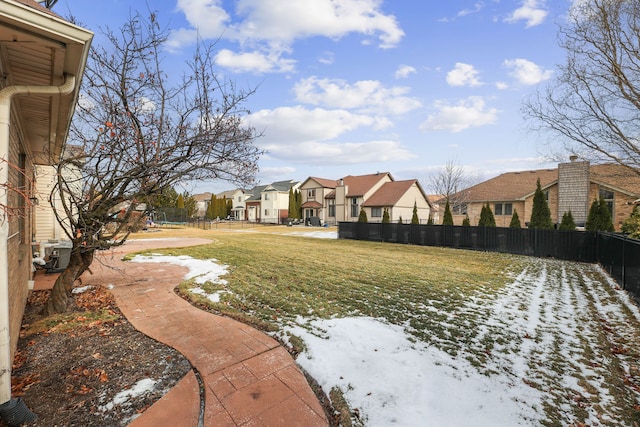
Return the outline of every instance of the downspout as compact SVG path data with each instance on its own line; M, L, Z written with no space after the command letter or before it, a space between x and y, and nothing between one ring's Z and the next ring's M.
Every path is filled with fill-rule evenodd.
M11 368L12 367L10 337L9 294L8 272L9 273L7 244L9 233L8 219L5 214L0 219L0 301L3 305L0 309L0 405L3 405L11 400ZM0 92L0 184L8 183L9 176L7 163L9 158L10 134L10 122L11 102L13 97L19 95L69 95L75 88L76 80L74 75L65 75L65 83L59 86L32 86L16 85L5 87ZM8 206L8 190L0 190L0 206Z

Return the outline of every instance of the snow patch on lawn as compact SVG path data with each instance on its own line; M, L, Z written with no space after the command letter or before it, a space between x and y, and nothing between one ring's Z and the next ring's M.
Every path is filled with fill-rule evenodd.
M197 285L202 285L208 282L215 284L226 285L228 282L220 277L228 273L228 265L218 264L216 259L201 260L193 258L189 256L171 256L156 254L150 255L137 255L131 259L132 262L142 263L146 262L151 263L168 263L182 266L187 268L188 270L184 277L185 280L193 279ZM215 303L220 302L221 294L230 291L222 290L211 293L207 291L200 286L196 286L190 289L190 292L204 297Z
M216 259L200 260L185 255L181 256L172 256L156 254L150 255L137 255L131 259L131 262L144 263L168 263L185 267L189 270L184 277L185 280L193 279L197 284L203 284L207 282L226 284L228 282L220 277L228 273L228 265L218 264Z
M337 231L310 231L308 232L295 232L287 233L287 235L307 237L325 239L337 239L338 235Z
M132 388L124 390L120 392L115 396L113 400L102 406L100 406L101 411L104 412L112 410L114 407L124 405L131 398L141 396L154 390L154 388L157 383L154 379L147 378L138 381Z
M204 297L211 301L211 302L218 303L220 302L221 296L224 293L231 293L228 291L216 291L212 293L210 293L199 287L195 287L191 289L190 288L190 292Z
M327 392L335 386L340 387L352 408L358 408L368 427L396 425L409 426L424 425L426 419L429 425L463 426L468 425L481 426L516 425L526 420L536 423L536 412L527 408L530 403L540 400L540 393L523 383L508 384L499 376L487 376L480 373L465 359L452 357L439 349L411 342L403 327L386 323L378 319L359 317L310 321L311 331L301 327L288 327L288 331L302 338L308 348L296 361L313 376Z

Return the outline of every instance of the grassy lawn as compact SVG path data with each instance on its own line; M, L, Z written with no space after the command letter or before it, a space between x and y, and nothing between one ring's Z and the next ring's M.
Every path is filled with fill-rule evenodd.
M503 255L445 249L343 240L307 238L285 234L290 229L278 227L265 232L210 234L217 241L211 245L175 250L161 250L156 252L168 255L187 255L201 259L214 258L229 266L230 272L225 277L227 284L205 284L205 291L213 292L223 290L220 303L212 303L201 297L193 297L223 313L238 317L269 330L274 330L301 317L321 317L370 316L383 318L394 324L407 324L416 338L427 342L438 341L454 354L461 340L474 329L468 319L458 318L454 315L467 299L480 296L487 298L512 278L522 259ZM183 283L182 289L190 288L194 283ZM444 319L450 321L450 327L443 326Z
M187 255L200 259L215 259L229 267L224 283L196 284L193 280L180 285L181 291L198 303L271 332L290 342L297 351L304 351L305 341L286 332L298 327L317 334L315 320L366 316L401 326L417 347L439 349L455 360L463 360L482 376L499 378L505 388L524 384L539 396L538 401L522 403L531 407L537 424L566 425L577 422L593 425L633 425L640 420L640 371L637 360L640 355L640 316L636 307L627 300L621 300L621 293L596 266L490 253L334 239L320 239L291 235L295 229L285 227L229 229L187 233L214 239L212 244L199 247L153 251L167 255ZM194 287L202 288L207 294L219 293L220 301L216 303L188 291ZM153 237L164 237L166 233L156 233Z

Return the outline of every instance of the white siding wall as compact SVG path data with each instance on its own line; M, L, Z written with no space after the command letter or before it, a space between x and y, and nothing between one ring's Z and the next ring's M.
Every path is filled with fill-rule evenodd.
M50 239L55 239L68 238L56 218L54 212L48 200L56 178L56 168L51 166L36 166L36 192L38 199L38 204L35 210L35 241L40 242ZM55 195L54 201L57 207L61 209L59 195Z
M428 203L423 196L418 187L414 184L400 199L390 212L390 222L397 222L401 215L403 222L410 222L412 218L414 203L416 204L418 216L421 224L426 224L428 220L430 209Z

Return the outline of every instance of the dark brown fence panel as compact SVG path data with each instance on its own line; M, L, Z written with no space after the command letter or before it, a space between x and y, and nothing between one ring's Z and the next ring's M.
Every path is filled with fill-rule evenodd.
M622 288L633 294L636 299L640 299L640 241L623 236L610 233L599 233L599 250L600 258L599 262L603 268L611 275Z

